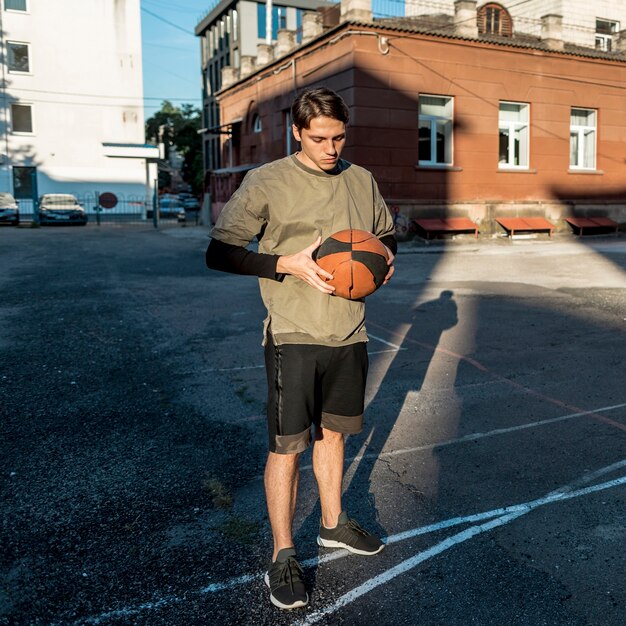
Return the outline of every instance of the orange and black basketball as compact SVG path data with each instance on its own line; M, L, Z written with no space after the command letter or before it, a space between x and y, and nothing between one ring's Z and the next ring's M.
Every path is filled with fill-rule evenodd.
M387 252L385 247L376 236L367 231L352 229L347 229L335 233L326 239L314 253L313 258L319 266L334 276L326 282L335 287L334 295L353 300L364 298L372 293L381 286L389 270Z

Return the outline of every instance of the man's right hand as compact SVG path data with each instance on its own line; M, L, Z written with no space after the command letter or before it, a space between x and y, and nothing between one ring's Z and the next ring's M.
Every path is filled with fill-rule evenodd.
M316 248L321 244L322 239L320 235L315 242L306 248L294 254L279 257L276 268L277 273L293 275L326 294L332 294L336 289L321 278L333 279L333 275L324 270L313 261L312 255Z

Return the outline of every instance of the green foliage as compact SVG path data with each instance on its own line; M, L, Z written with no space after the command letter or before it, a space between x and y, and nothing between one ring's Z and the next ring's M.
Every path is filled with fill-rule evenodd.
M203 489L208 492L213 504L216 508L229 509L232 505L232 496L222 482L215 478L207 475L202 482Z
M220 532L228 539L234 542L246 545L254 543L256 537L259 533L261 529L260 524L254 521L250 521L240 516L233 516L215 528Z
M198 194L202 190L203 171L201 138L197 131L201 128L201 110L190 104L184 104L179 107L166 100L161 104L161 109L146 121L146 136L147 140L156 144L163 142L165 149L165 159L169 157L171 146L175 147L176 151L183 157L182 176L185 181L191 185L194 193Z

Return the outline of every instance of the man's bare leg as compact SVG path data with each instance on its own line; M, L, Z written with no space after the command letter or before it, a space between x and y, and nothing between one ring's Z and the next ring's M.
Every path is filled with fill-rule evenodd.
M273 561L275 560L279 551L284 548L293 547L292 528L296 502L299 479L299 454L280 454L269 452L264 475L264 481L269 518L274 542Z
M341 499L344 464L344 435L324 428L316 428L315 439L312 456L313 468L319 491L323 525L327 528L333 528L337 525L339 516L342 510Z

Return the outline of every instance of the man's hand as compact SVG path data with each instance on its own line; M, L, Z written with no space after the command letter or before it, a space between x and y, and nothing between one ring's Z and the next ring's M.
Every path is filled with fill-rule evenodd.
M384 280L383 285L389 281L393 274L395 270L393 264L395 256L387 246L385 246L388 256L388 262L389 270Z
M306 248L294 254L279 257L276 268L276 273L289 274L295 276L324 293L331 294L335 291L334 287L325 282L322 278L332 279L333 275L324 270L313 261L312 254L317 247L321 244L322 239L320 235L315 242Z

